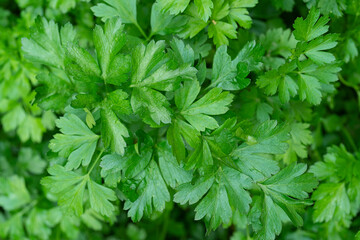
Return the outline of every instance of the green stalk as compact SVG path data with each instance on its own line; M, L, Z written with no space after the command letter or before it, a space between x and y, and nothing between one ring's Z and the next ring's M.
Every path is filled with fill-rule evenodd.
M141 27L138 23L139 22L134 22L134 24L142 35L146 40L149 38Z
M87 175L91 175L90 174L99 160L105 150L104 148L103 148L97 157L95 161L91 167Z

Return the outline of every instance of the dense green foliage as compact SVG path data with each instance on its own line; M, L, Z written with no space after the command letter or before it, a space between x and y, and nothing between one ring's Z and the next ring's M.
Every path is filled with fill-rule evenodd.
M224 239L239 240L308 239L321 240L360 239L360 137L360 59L358 55L360 44L360 0L52 0L0 0L0 239L128 239L133 240L156 239Z

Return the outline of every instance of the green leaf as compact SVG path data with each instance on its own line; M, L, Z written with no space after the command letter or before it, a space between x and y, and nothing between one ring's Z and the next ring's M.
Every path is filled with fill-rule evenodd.
M249 178L237 171L233 169L225 167L224 169L218 169L216 176L211 172L215 170L212 169L198 180L194 185L191 183L186 183L177 187L177 192L174 196L174 201L183 204L187 202L191 204L198 202L202 197L202 199L196 207L195 210L195 221L204 218L207 223L210 230L214 230L221 224L229 224L232 218L234 211L239 211L242 213L247 213L251 199L249 193L243 188L249 188L251 184Z
M23 225L23 215L19 214L16 214L13 216L8 220L4 222L0 222L0 236L4 238L6 238L8 235L10 239L21 239L25 237L25 231Z
M303 53L310 59L315 63L321 65L329 63L334 62L336 59L332 53L326 52L323 50L328 50L334 48L337 44L336 39L337 41L338 36L335 34L328 34L328 35L317 38L314 40L308 43L303 42L298 45L296 50L302 53Z
M49 0L49 6L54 9L59 9L62 13L66 13L72 9L75 8L76 5L80 0ZM91 0L81 0L83 1L89 2Z
M97 4L90 9L94 12L94 16L101 17L103 21L116 17L120 18L122 23L130 23L137 24L136 0L105 0L103 1L107 4L101 3Z
M311 126L309 124L305 123L295 123L293 124L292 124L290 133L294 142L297 143L307 145L311 143L313 139L311 133L311 131L307 129Z
M313 194L311 199L315 200L313 218L315 222L347 221L349 214L354 211L358 202L358 188L357 190L358 179L357 172L360 167L358 159L353 155L347 151L343 144L340 147L336 146L329 147L323 161L315 163L310 170L319 179L323 181Z
M285 103L289 101L290 97L294 97L297 94L299 87L295 81L291 76L283 74L288 72L293 71L296 67L294 63L285 64L277 70L273 70L269 71L262 75L256 80L256 84L261 88L264 88L267 95L274 95L278 90L281 102Z
M31 198L25 184L24 178L20 177L16 175L13 175L13 176L6 178L1 177L0 180L0 206L7 211L12 211L20 208L25 206L25 205L31 201Z
M195 0L194 2L196 7L197 7L199 15L204 21L208 21L208 20L211 15L211 10L214 6L213 2L210 0Z
M220 0L218 1L213 1L214 5L214 6L211 18L217 21L222 19L229 15L230 11L230 6L229 1Z
M209 224L209 229L214 230L222 223L226 225L230 223L231 219L232 212L227 193L225 187L221 184L214 184L206 195L197 206L195 209L196 214L195 215L195 220L199 220L205 217L205 218Z
M359 53L358 49L357 48L356 43L352 38L348 38L345 43L345 52L344 61L347 63L352 60L356 59L358 57Z
M215 45L218 47L222 45L227 45L230 43L229 42L228 38L232 39L236 39L237 35L236 28L232 25L228 23L221 21L217 21L213 20L212 24L209 26L208 30L208 34L210 38L214 38L213 40Z
M41 210L37 208L33 208L30 213L25 223L26 223L26 229L29 235L35 237L37 237L41 239L47 239L50 237L51 233L51 229L47 224L47 211L41 209Z
M7 132L15 130L24 120L26 116L26 114L23 108L19 105L15 107L7 112L3 117L1 123L2 121L2 125L5 132Z
M18 159L18 163L21 167L21 169L33 174L42 174L47 166L47 162L43 159L42 158L38 152L31 148L24 147L20 149Z
M173 153L179 162L185 160L185 143L190 145L192 148L196 148L199 145L200 141L200 133L193 127L189 124L182 120L176 118L172 120L172 123L168 129L167 134L167 138L169 143L172 147Z
M302 101L306 99L309 103L316 105L318 105L321 101L321 96L322 96L320 83L317 78L308 74L306 74L315 70L315 66L314 65L310 65L305 63L299 67L301 74L299 74L299 96Z
M312 8L309 13L306 19L301 18L301 17L296 19L294 24L293 26L295 30L294 31L294 35L297 40L305 41L307 42L312 40L324 34L328 31L329 27L326 24L328 23L329 19L328 17L320 17L320 12L317 8Z
M171 49L170 49L174 59L175 60L181 65L184 64L189 64L193 65L195 60L195 54L193 49L190 45L183 43L185 42L177 38L174 38L170 43Z
M237 22L241 27L242 27L247 29L251 27L252 21L252 20L247 9L245 8L251 8L255 6L258 2L258 0L243 0L239 1L235 0L231 0L230 2L230 6L229 19L231 24L236 25Z
M312 191L318 184L318 183L313 174L308 173L304 174L307 168L306 164L297 164L293 163L265 181L260 184L265 185L268 191L269 190L289 196L293 198L302 199L308 198L308 193Z
M112 216L115 209L111 202L109 201L115 201L117 198L114 192L114 191L99 184L91 180L88 180L88 185L89 197L91 208L95 210L97 212L105 216Z
M59 205L67 211L74 212L78 216L83 215L83 205L85 192L85 188L87 185L88 190L90 205L92 209L101 214L109 217L113 215L114 207L110 202L116 200L115 192L110 189L100 185L90 179L89 174L81 175L67 170L63 167L58 165L54 165L48 169L50 176L46 177L41 180L41 184L45 186L49 191L57 196Z
M101 220L103 220L102 216L97 213L94 211L90 209L88 210L86 210L82 216L81 214L81 219L85 225L91 229L99 231L102 230L102 224Z
M100 82L102 81L100 77L101 72L97 63L90 53L76 44L68 44L66 47L65 70L69 76L73 76L74 80L92 83Z
M117 78L121 78L127 81L127 77L126 73L130 70L130 66L128 67L126 62L127 60L123 57L117 56L118 54L125 44L126 40L125 34L123 32L123 26L119 18L113 18L105 22L105 26L102 28L97 25L94 30L94 43L97 54L98 63L101 67L101 75L103 79L108 82L109 79ZM118 68L119 66L123 67L118 69L114 70L112 68ZM121 69L125 66L125 70Z
M306 150L307 145L311 144L313 140L313 138L309 129L310 125L305 123L294 123L290 125L291 129L290 134L291 136L291 140L289 140L289 147L287 151L284 155L284 161L287 163L291 163L296 161L297 160L297 156L301 158L306 158L307 156L307 148Z
M296 226L303 226L303 221L298 212L306 206L312 203L303 199L308 198L308 193L313 191L313 189L319 184L312 174L308 173L303 174L307 168L305 164L297 164L293 163L268 179L261 183L260 186L264 192L264 198L262 204L261 215L260 220L262 224L262 228L256 233L256 239L274 239L281 231L282 225L280 215L281 217L283 211Z
M315 202L314 209L313 218L315 222L322 222L326 221L327 222L331 220L336 216L337 219L339 215L344 218L350 213L351 207L349 198L347 194L345 184L343 183L324 183L319 186L317 190L313 193L312 198Z
M190 4L186 11L185 10L186 23L180 33L180 37L187 38L192 38L194 37L208 25L207 21L204 21L199 15L198 9L197 8L194 4Z
M166 202L170 201L170 195L167 188L165 183L161 175L158 165L154 161L150 161L149 165L145 171L145 176L137 190L138 198L134 201L127 199L124 206L124 210L128 210L128 216L134 221L140 221L144 214L148 216L152 214L154 210L160 212L164 210Z
M124 115L132 113L131 112L129 101L125 99L129 96L129 95L121 90L116 90L110 93L109 93L107 98L103 101L102 105L101 114L102 124L101 128L102 140L106 148L110 147L111 151L122 155L126 146L124 138L129 137L129 133L127 129L123 123L119 119L117 115Z
M169 11L170 13L171 14L176 15L185 10L188 5L190 1L191 0L157 0L157 2L162 10L165 11Z
M164 35L179 31L184 24L184 17L182 16L176 16L172 15L168 12L165 12L161 10L161 6L157 3L156 3L152 5L151 14L151 18L150 22L151 28L151 34L154 35L158 34L160 35Z
M44 18L36 18L36 24L30 31L30 39L26 38L22 38L22 50L24 53L25 58L31 61L51 66L58 67L64 67L64 54L63 45L66 45L68 43L74 42L76 34L71 24L68 24L61 28L60 33L57 24L53 21L48 21Z
M188 64L185 64L174 70L169 69L166 64L158 69L148 77L144 79L140 82L131 86L139 88L144 87L151 88L162 91L171 91L175 89L179 78L190 80L192 80L195 78L197 70Z
M123 154L124 152L124 148L126 147L126 143L124 139L125 137L129 137L129 134L127 129L121 122L113 111L106 107L104 107L101 112L102 124L102 138L105 147L110 147L111 151L119 154Z
M208 191L211 187L212 186L215 179L213 174L204 174L204 175L197 179L197 180L194 184L190 183L186 183L181 185L177 187L177 191L174 196L174 201L183 205L189 202L189 204L193 204L198 202Z
M36 118L30 115L26 115L22 122L19 126L17 133L18 134L21 141L24 142L28 141L30 139L34 142L41 142L43 132L45 132L45 129L42 123L41 118Z
M300 63L296 66L295 62L286 63L278 69L269 71L257 79L256 83L261 88L265 88L265 94L272 95L278 91L281 102L285 103L298 94L302 101L307 100L310 104L317 105L321 102L321 98L323 94L323 89L331 87L330 83L337 80L336 72L341 70L335 65L319 66L308 60ZM297 76L292 74L296 68L297 66L298 68Z
M231 57L227 53L227 46L222 46L217 49L214 57L212 73L212 86L216 86L221 88L225 90L240 90L248 86L250 82L250 79L246 78L250 71L258 68L259 63L263 54L263 51L261 47L255 44L255 42L248 42L242 49L234 60L231 60Z
M281 65L285 63L285 59L291 56L292 50L296 48L297 41L294 36L290 29L274 28L276 29L269 29L265 34L260 36L260 42L266 51L265 58L269 57L269 62L264 62L267 66L267 64L271 65L271 68L277 68L274 62L280 62Z
M261 200L257 201L251 211L251 214L256 214L256 218L257 218L261 215L260 221L261 227L257 232L254 239L258 240L265 239L275 239L276 235L280 234L281 230L282 230L281 215L279 207L274 203L270 196L266 195ZM259 219L255 220L259 221Z
M246 64L248 71L260 70L262 65L263 58L264 52L264 48L259 44L258 44L254 41L250 41L245 44L236 57L233 62L237 64L242 63Z
M53 176L46 177L41 180L41 184L45 186L51 193L55 194L58 198L58 204L67 212L74 212L78 216L82 215L83 211L83 201L86 184L88 179L87 175L83 176L76 173L70 171L66 171L65 168L59 165L54 165L48 169L49 174Z
M39 86L35 89L36 93L36 101L40 107L46 110L50 110L61 111L68 105L68 102L71 96L73 91L73 87L71 85L70 80L62 78L53 74L40 73L37 77L39 82Z
M331 14L337 16L335 17L340 17L343 15L343 11L352 3L342 0L327 0L329 1L321 0L316 0L318 1L314 2L315 4L322 14L327 15ZM310 8L313 4L307 0L307 6Z
M186 169L190 169L203 167L211 165L213 165L213 159L211 151L208 143L205 139L201 139L201 141L192 153L188 156L186 164Z
M167 142L164 141L160 143L159 142L157 150L159 159L159 166L162 174L165 181L170 187L174 188L178 185L183 183L190 182L192 178L192 176L191 172L185 171L183 167L177 162L175 157L172 155L172 151L170 146L169 146Z
M240 83L237 82L235 76L236 78L237 73L236 64L232 61L230 56L227 53L227 47L228 46L224 45L217 49L215 54L214 57L212 73L212 85L215 86L219 87L225 90L239 90L240 88Z
M327 149L327 153L324 157L324 161L317 162L311 167L310 171L315 174L316 177L321 180L330 180L331 182L335 181L337 182L352 179L353 171L348 169L356 169L359 167L357 159L350 153L346 149L344 145L340 145L340 147L336 146L332 146ZM345 164L347 166L344 169Z
M189 63L185 63L181 65L175 69L171 69L166 63L168 60L167 56L163 53L165 46L164 42L160 41L156 43L153 41L148 44L147 48L143 45L139 45L134 51L133 60L134 70L132 76L132 87L140 88L144 87L151 88L162 91L169 91L174 89L179 79L189 79L191 80L195 78L197 70L195 68L191 67Z
M165 43L162 41L155 42L151 41L146 47L141 44L133 51L133 69L131 81L131 86L133 89L131 100L131 104L134 112L140 113L145 122L153 126L159 125L162 123L170 123L171 119L169 108L169 104L165 96L154 90L167 91L174 90L181 80L194 79L196 75L197 70L188 64L184 64L178 68L174 69L170 69L166 63L168 59L164 53Z
M110 186L115 187L122 177L123 176L130 179L135 177L147 167L151 159L152 153L152 149L148 146L143 147L139 150L141 150L141 154L137 153L134 146L129 146L126 150L125 156L121 156L117 154L105 155L102 159L100 165L102 169L101 172L101 176L105 178L105 182Z
M320 14L318 10L312 8L308 16L305 20L299 17L294 24L295 29L294 34L295 38L300 41L296 45L295 49L291 49L279 54L287 59L277 59L275 64L271 63L269 65L273 65L275 69L269 71L259 77L256 83L261 88L265 88L265 94L272 95L279 91L279 97L282 103L287 103L290 99L298 94L302 101L307 100L311 105L320 105L321 99L325 92L331 92L335 89L330 83L337 80L336 74L340 69L333 54L325 51L334 48L337 44L337 35L331 34L323 36L328 30L327 24L329 19L325 17L319 18ZM284 35L286 41L288 35ZM271 57L269 61L274 60Z
M291 12L293 9L295 2L294 0L272 0L272 2L277 9L281 9L285 11Z
M55 134L53 139L50 141L49 148L55 152L59 152L60 156L68 158L68 162L66 164L66 169L69 170L78 168L81 164L85 166L89 165L96 148L99 136L95 134L86 126L84 122L79 119L76 115L72 114L68 114L56 121L57 128L60 128L61 134Z
M201 131L205 131L206 128L211 129L215 129L218 125L217 121L212 117L208 115L220 115L225 113L228 111L228 107L232 101L233 95L227 92L222 92L221 88L215 88L211 90L201 98L195 102L196 97L200 91L200 87L197 81L193 81L191 82L186 82L183 88L180 89L175 96L175 100L176 104L180 111L180 113L196 130Z
M167 124L171 122L171 113L169 108L169 104L165 96L161 94L161 93L151 89L141 88L135 88L132 93L131 100L131 104L133 111L139 114L143 118L144 122L149 124L154 127L159 125L162 123Z
M247 137L250 141L241 144L232 154L239 168L242 169L243 173L249 176L256 181L260 181L271 175L276 173L279 169L276 162L271 157L272 154L282 154L286 152L288 145L286 142L288 139L287 133L284 128L278 127L276 121L266 121L255 128L250 133Z

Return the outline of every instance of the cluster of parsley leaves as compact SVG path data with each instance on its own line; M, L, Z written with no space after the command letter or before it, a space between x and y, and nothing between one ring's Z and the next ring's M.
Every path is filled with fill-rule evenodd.
M6 0L0 6L0 239L7 239L256 239L359 239L360 184L359 123L360 95L359 49L360 41L360 3L356 0L193 0L101 0L97 1L63 0L16 0L16 5Z

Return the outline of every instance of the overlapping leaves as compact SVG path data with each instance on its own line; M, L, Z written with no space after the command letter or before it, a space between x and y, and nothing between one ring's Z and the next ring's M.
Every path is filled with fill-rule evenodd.
M295 21L293 34L298 42L294 50L292 49L292 56L284 56L287 60L279 66L275 66L275 69L269 71L259 77L256 82L259 87L264 89L266 94L273 95L278 92L280 100L284 103L289 102L290 98L297 96L303 101L305 100L314 105L318 105L321 101L322 96L327 92L331 92L333 89L332 83L338 79L337 74L340 70L333 54L325 51L334 48L337 44L337 35L331 34L323 35L328 32L327 22L330 20L326 17L320 17L320 12L313 7L306 19L299 18Z

